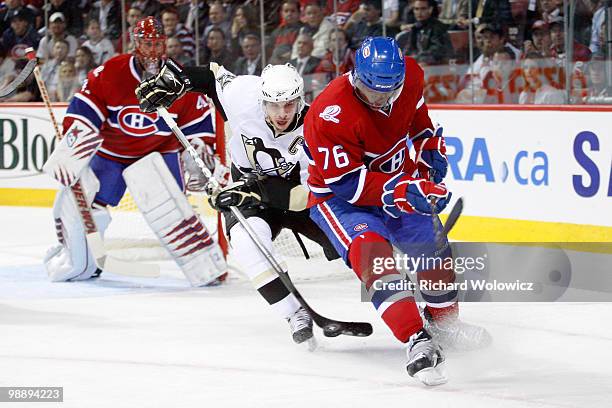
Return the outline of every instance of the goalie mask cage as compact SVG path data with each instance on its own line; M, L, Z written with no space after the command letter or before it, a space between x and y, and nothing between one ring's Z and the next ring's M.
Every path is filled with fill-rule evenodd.
M110 208L112 221L105 234L105 245L108 252L114 256L124 260L157 262L171 261L170 254L163 248L139 211L128 190L118 206ZM350 276L350 271L344 267L341 261L327 262L321 248L315 243L302 236L302 240L310 257L307 262L301 247L292 232L284 229L274 242L275 253L279 256L279 261L285 261L292 277L297 277L298 281L328 277ZM226 240L221 215L210 207L204 194L187 192L187 198L208 229L210 233L221 246L230 267L230 275L240 275L240 264ZM225 124L220 114L215 112L216 151L225 165L228 161L229 156L226 146L226 142L231 136L229 129Z

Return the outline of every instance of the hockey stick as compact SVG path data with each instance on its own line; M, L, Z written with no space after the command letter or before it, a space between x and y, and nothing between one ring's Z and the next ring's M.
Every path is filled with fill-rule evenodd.
M12 94L19 86L23 84L32 73L36 67L37 63L35 59L30 59L25 66L13 81L4 88L0 90L0 98L4 98Z
M347 322L331 319L318 314L304 299L288 277L287 273L261 241L237 207L230 207L231 212L246 231L252 241L257 247L277 274L285 286L296 298L300 304L310 315L315 323L322 328L325 336L330 337L335 337L341 334L355 336L369 336L373 331L372 327L369 323L363 322ZM219 189L219 182L215 179L198 154L165 108L161 107L156 110L171 129L179 141L211 184L214 189Z
M88 246L95 260L97 267L107 272L134 277L159 277L159 266L157 265L127 262L108 256L104 247L102 236L98 230L84 191L79 180L77 180L70 188L84 227ZM48 111L55 132L55 136L58 141L61 140L62 136L57 120L53 112L49 96L39 68L36 64L37 63L34 51L31 47L26 50L27 57L34 63L33 71L44 103Z

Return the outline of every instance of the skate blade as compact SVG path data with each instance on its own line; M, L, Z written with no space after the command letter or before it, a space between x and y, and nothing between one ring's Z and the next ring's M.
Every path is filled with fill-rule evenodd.
M414 378L415 377L424 384L428 386L435 386L445 384L448 380L447 376L445 375L444 364L440 364L435 367L429 367L422 370L414 374Z

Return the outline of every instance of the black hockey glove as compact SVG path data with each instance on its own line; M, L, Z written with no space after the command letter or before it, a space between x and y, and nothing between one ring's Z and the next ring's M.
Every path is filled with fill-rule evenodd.
M164 65L158 74L148 79L142 81L136 89L136 95L139 101L141 111L149 113L154 112L159 107L171 107L172 103L192 88L189 78L185 75L181 66L171 59L167 59Z
M250 207L260 205L262 201L261 184L256 174L250 173L244 175L236 182L222 189L217 193L212 195L209 200L212 207L218 211L227 210L232 206L241 207Z

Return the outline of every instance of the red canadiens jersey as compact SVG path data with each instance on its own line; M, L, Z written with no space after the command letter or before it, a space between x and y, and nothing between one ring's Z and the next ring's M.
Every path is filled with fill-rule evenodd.
M155 113L143 113L139 108L138 101L135 95L135 90L141 79L135 66L136 60L131 54L124 54L113 58L89 73L81 90L76 93L69 105L63 124L65 132L75 120L82 121L103 136L103 142L98 152L101 156L124 162L131 162L152 152L157 151L162 153L179 152L180 144L162 118ZM183 132L189 138L199 137L209 144L214 143L213 119L208 105L202 95L188 92L168 109Z
M429 128L433 133L433 128L423 96L424 74L414 59L406 57L406 77L403 90L388 112L371 109L355 95L350 74L339 77L332 81L311 105L304 123L306 150L309 160L309 175L308 184L311 191L310 206L319 203L335 195L353 204L363 206L382 206L383 185L398 172L414 173L416 166L409 156L409 141Z

